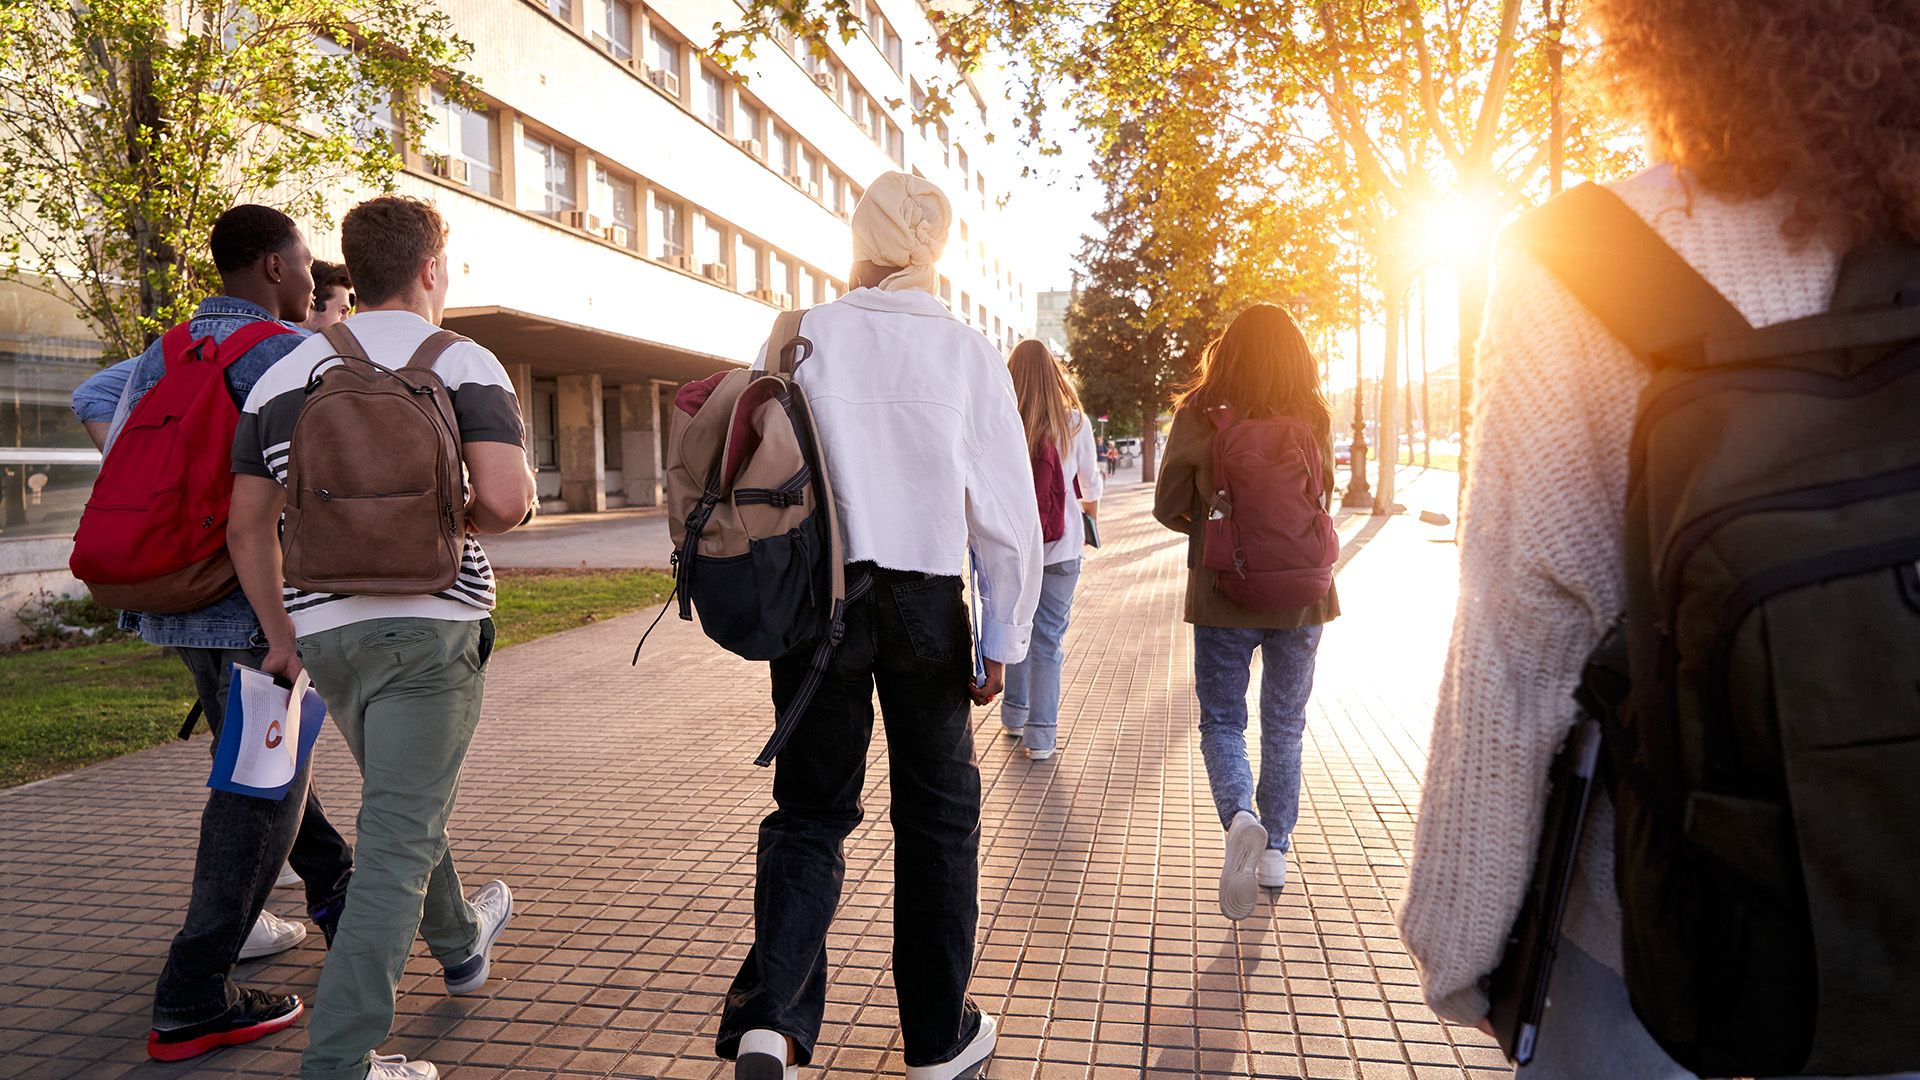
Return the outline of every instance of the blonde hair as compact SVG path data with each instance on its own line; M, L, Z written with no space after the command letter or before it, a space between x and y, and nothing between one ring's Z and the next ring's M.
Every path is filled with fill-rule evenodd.
M1030 454L1038 448L1042 438L1050 438L1064 457L1085 418L1075 413L1082 411L1081 403L1061 364L1040 340L1026 338L1013 349L1008 362Z

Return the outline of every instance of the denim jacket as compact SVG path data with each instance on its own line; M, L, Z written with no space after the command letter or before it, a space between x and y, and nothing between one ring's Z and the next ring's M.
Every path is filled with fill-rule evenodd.
M243 592L238 587L212 604L190 612L163 615L121 612L120 628L135 633L151 644L180 647L235 649L263 647L266 643L257 619ZM73 410L82 421L112 420L109 448L136 403L158 383L166 368L160 342L156 340L137 358L101 370L73 391ZM216 295L203 301L190 319L189 331L194 337L211 336L217 343L247 323L273 318L270 312L250 301ZM294 327L296 334L268 337L226 368L226 381L238 407L261 375L300 343L309 332Z

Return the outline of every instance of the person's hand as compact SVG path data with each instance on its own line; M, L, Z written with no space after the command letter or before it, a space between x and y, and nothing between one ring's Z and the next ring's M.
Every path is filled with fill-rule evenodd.
M282 646L270 646L267 654L261 664L261 670L270 675L285 678L290 684L297 679L303 668L296 649L291 644Z
M984 681L976 685L970 685L968 691L974 706L984 706L990 704L1004 688L1004 666L1002 662L986 658L983 662L985 672Z

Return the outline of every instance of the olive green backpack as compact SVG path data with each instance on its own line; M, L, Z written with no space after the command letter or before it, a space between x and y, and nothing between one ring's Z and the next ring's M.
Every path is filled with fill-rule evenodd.
M1654 370L1632 434L1624 548L1628 599L1624 622L1631 690L1606 722L1627 986L1637 1015L1674 1059L1701 1076L1861 1075L1920 1069L1920 532L1920 249L1904 244L1866 245L1845 257L1828 313L1756 329L1613 194L1588 184L1527 215L1509 231Z

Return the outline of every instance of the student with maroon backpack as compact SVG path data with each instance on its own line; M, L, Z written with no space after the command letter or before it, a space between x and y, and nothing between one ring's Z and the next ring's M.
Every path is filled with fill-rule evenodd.
M135 360L104 370L74 392L74 409L108 453L76 538L74 570L104 601L123 608L120 625L152 643L172 647L194 677L199 704L216 735L224 717L231 664L259 668L268 652L259 622L238 586L224 547L232 436L240 405L258 377L305 339L292 325L306 318L313 294L308 247L291 218L266 206L240 205L219 216L209 241L223 288ZM185 921L174 939L156 989L148 1053L159 1060L180 1060L270 1034L295 1022L304 1007L300 998L239 987L230 976L234 962L293 948L306 930L263 909L284 860L289 859L306 884L308 911L331 941L353 869L353 851L326 818L304 767L278 802L215 789L207 795ZM181 489L192 515L155 495ZM204 463L203 469L180 470L181 461Z
M1318 369L1301 332L1284 309L1262 303L1246 310L1206 349L1197 381L1179 398L1155 497L1155 517L1169 528L1190 535L1185 620L1194 625L1194 678L1201 711L1201 746L1217 811L1228 834L1218 902L1225 917L1239 921L1253 913L1260 887L1283 887L1291 833L1298 816L1305 713L1322 625L1339 614L1330 571L1339 549L1325 506L1333 481L1329 407L1318 384ZM1246 700L1253 650L1263 650L1261 776L1255 786L1245 749Z

